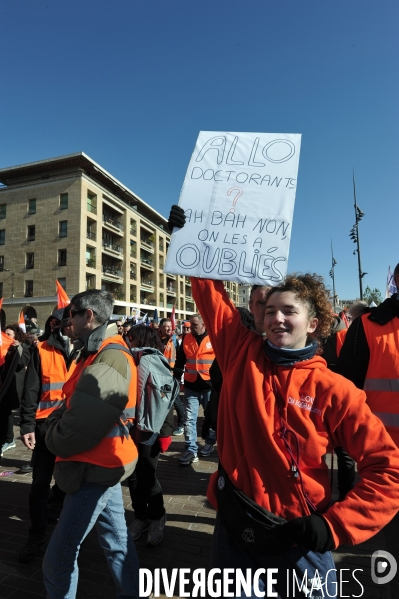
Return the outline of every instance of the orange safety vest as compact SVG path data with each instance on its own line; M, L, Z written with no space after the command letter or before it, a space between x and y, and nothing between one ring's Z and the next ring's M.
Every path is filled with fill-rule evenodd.
M45 419L56 409L60 407L64 402L65 398L63 391L63 386L67 377L67 368L63 353L58 349L51 345L46 341L41 341L37 346L40 358L41 380L41 386L40 397L36 414L36 419Z
M168 361L170 367L173 368L175 364L176 356L176 347L175 345L176 339L174 335L172 335L169 339L164 348L163 355L165 356Z
M215 358L215 354L212 347L209 336L207 334L199 345L192 334L188 333L183 340L183 347L186 358L186 363L184 376L184 380L191 382L195 382L197 378L197 374L199 374L203 380L210 380L209 370Z
M399 448L399 318L394 318L383 326L373 322L368 319L369 314L361 316L370 354L370 358L364 386L367 397L367 403L374 414L382 421L395 443Z
M65 458L56 457L56 461L71 461L86 462L108 468L116 468L134 461L138 456L137 448L129 433L128 425L134 422L137 393L137 371L133 356L124 352L131 368L131 379L129 384L128 401L123 413L123 417L119 419L104 438L94 447L84 452ZM103 341L97 353L78 363L72 375L65 384L63 389L66 396L67 409L69 407L70 401L83 370L94 362L97 356L108 345L117 344L128 350L128 347L118 334ZM93 414L93 426L95 426L95 414Z

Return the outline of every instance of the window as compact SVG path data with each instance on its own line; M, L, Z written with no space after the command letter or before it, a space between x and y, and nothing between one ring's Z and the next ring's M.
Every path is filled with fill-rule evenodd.
M60 277L59 276L58 281L62 288L66 291L66 278L64 277Z
M61 249L59 250L58 251L58 266L66 266L67 264L67 250L65 249Z
M27 241L34 241L35 239L35 225L32 225L27 227Z
M6 218L6 204L1 204L0 207L0 219L2 219Z
M32 297L33 295L33 280L26 280L25 283L25 297Z
M0 256L0 272L3 272L4 270L4 256ZM0 297L2 297L1 295Z
M94 213L92 214L97 214L97 197L96 195L89 192L87 194L87 209L88 211Z
M35 214L36 212L36 199L29 199L28 202L28 214Z
M0 231L0 245L4 245L5 243L5 229L1 230Z
M86 246L86 266L90 267L91 268L95 268L96 266L96 257L95 248L90 246Z
M86 290L95 288L95 276L93 275L86 275Z
M68 193L64 193L60 194L60 210L64 210L68 208Z
M26 269L33 269L34 267L34 253L27 253L26 256Z
M60 221L59 224L59 237L67 237L67 222L69 221Z
M4 297L3 296L3 282L1 282L0 285L0 298Z

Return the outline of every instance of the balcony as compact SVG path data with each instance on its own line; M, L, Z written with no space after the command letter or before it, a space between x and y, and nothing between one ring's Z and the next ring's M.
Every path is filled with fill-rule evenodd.
M169 279L176 280L176 276L171 274L167 274L167 278Z
M152 270L154 270L154 265L153 261L149 259L144 257L140 257L140 261L141 265Z
M193 301L193 297L192 294L186 293L185 296L188 301Z
M103 265L102 266L102 272L106 274L121 278L122 278L123 275L122 270L119 269L113 266Z
M130 279L136 280L137 274L135 271L130 270Z
M91 240L96 241L96 233L90 230L87 230L86 237Z
M104 211L103 216L103 223L110 226L115 228L122 232L124 231L124 228L121 222L119 221L114 217L110 214Z
M137 229L133 228L132 229L131 227L130 232L131 235L136 237L137 235Z
M28 234L27 237L27 241L34 241L35 239L35 234Z
M176 288L172 286L167 286L166 288L167 294L172 295L176 295Z
M93 214L97 214L97 207L96 205L92 203L88 200L87 203L87 211L93 213Z
M95 268L96 266L96 260L94 259L86 259L86 266L91 268Z
M103 240L102 245L103 249L108 251L115 252L119 254L123 254L123 250L122 246L108 242L107 242Z
M141 286L147 287L153 289L154 287L154 282L152 280L146 279L141 279Z
M143 237L140 238L140 243L146 247L147 248L149 248L149 251L154 252L154 242L147 238Z

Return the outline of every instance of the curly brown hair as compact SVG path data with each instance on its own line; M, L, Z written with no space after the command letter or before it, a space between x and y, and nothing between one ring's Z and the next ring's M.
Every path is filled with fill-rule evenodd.
M270 289L266 297L266 306L269 299L274 292L292 292L300 302L306 305L309 311L309 318L317 318L318 322L316 330L308 336L319 343L322 339L328 337L331 333L331 328L334 318L332 311L330 302L328 301L329 293L324 283L322 276L308 273L302 275L297 273L294 273L286 276L283 282L279 285Z
M15 339L21 343L27 343L26 336L26 335L17 323L9 325L7 325L4 330L4 332L8 329L9 329L13 331L15 335Z

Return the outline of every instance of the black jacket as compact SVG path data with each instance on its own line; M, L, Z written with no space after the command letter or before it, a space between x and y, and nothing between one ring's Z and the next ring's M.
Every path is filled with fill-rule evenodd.
M31 355L29 346L22 343L18 346L10 346L6 355L4 364L1 368L0 389L0 402L3 409L12 410L19 408L21 398L23 390L26 369L29 363Z

